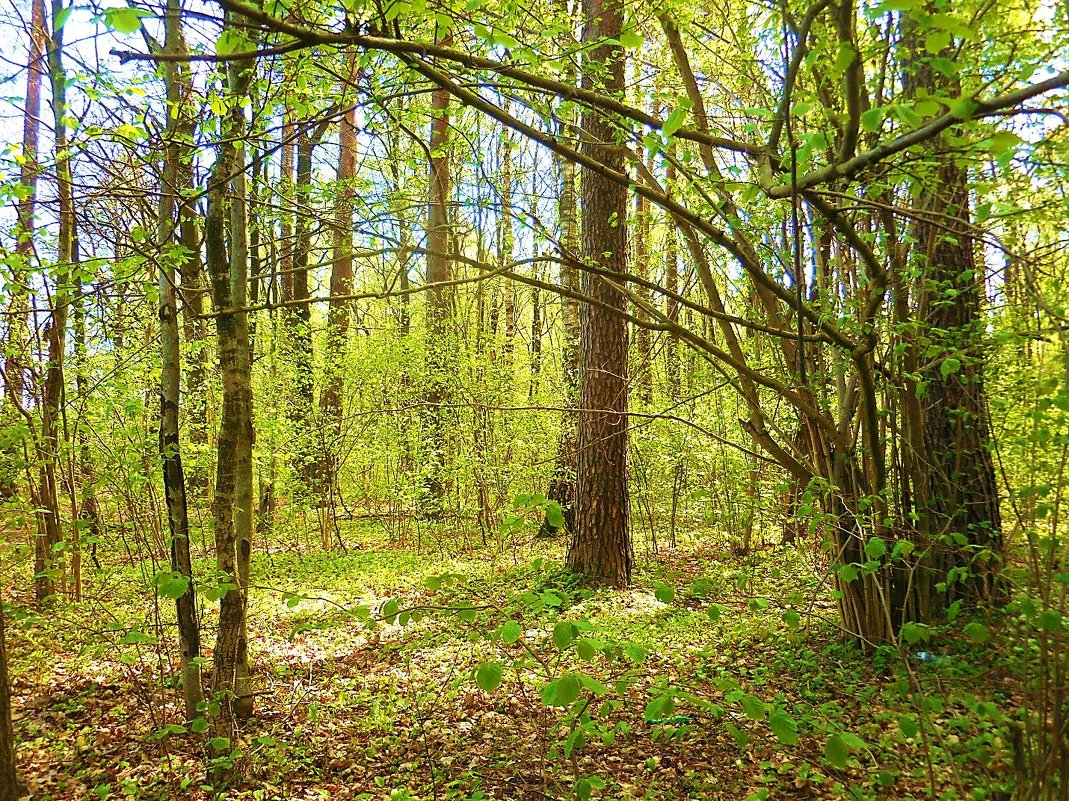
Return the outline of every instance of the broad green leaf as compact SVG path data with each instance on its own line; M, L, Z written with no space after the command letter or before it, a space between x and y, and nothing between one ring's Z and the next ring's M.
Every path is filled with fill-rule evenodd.
M669 585L659 585L655 591L655 598L662 603L669 604L675 599L675 591L673 587Z
M986 626L978 622L971 622L964 627L963 632L969 639L976 643L981 644L987 642L990 638L990 633Z
M769 717L769 725L773 733L779 741L787 745L793 745L797 743L798 737L798 727L796 721L788 714L781 710L774 710Z
M845 769L847 764L848 757L848 753L846 745L842 737L838 734L833 734L827 740L824 747L824 755L829 764L838 769Z
M140 30L142 23L142 18L152 16L151 12L141 9L125 7L104 8L104 21L106 27L120 33L131 34Z
M475 678L477 686L486 692L490 692L496 689L501 684L503 672L503 668L501 663L495 661L483 663L477 670Z
M500 632L501 641L506 644L513 644L519 640L522 635L522 628L516 621L508 620L502 626Z
M667 137L671 137L683 126L692 105L690 101L681 98L674 109L669 115L662 125L662 133Z
M563 621L555 624L552 634L552 639L554 644L557 648L562 650L567 648L573 641L575 636L575 627L573 623L569 621Z
M795 610L787 610L782 613L781 619L787 626L793 630L799 629L800 625L800 616Z
M766 712L766 704L760 699L750 694L743 694L739 700L741 706L745 715L752 720L760 720L764 719Z
M578 675L571 672L567 672L556 682L555 706L568 706L578 698L582 688L582 684Z
M887 550L887 546L883 539L877 537L873 537L866 542L865 547L865 553L869 560L878 560L886 554Z

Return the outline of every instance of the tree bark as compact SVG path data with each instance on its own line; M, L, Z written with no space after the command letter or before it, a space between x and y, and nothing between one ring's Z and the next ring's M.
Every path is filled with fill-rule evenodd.
M159 206L159 314L162 357L159 443L169 527L171 569L186 580L184 592L175 599L181 660L182 685L186 716L189 721L198 716L198 706L204 700L200 664L200 634L191 562L186 483L179 436L180 384L181 369L180 338L175 281L190 255L184 247L175 248L177 198L185 184L182 178L179 126L184 113L181 107L184 100L177 61L164 61L169 116L170 120ZM168 0L165 27L164 52L172 56L183 52L180 24L180 5L178 0Z
M6 646L6 631L2 604L0 604L0 801L15 801L22 796L22 788L17 780L16 761L11 699Z
M628 374L628 337L625 296L604 278L589 271L583 275L583 293L606 306L584 305L581 311L581 375L576 525L566 559L568 568L592 582L622 588L630 585L632 560L628 474ZM582 240L584 261L611 272L625 274L627 266L627 188L586 169L582 174ZM582 85L612 93L624 92L624 55L619 45L601 44L589 50ZM623 155L615 143L616 132L599 111L585 111L583 120L584 150L609 168L620 172L625 169ZM622 30L622 7L618 0L583 0L584 43L604 39L618 40Z
M343 376L342 365L348 341L352 302L343 296L352 294L354 282L353 219L355 184L357 174L357 104L354 96L359 78L355 55L349 57L349 78L340 85L340 93L348 104L340 120L339 149L328 320L327 347L325 356L326 384L320 399L324 432L319 467L319 503L323 513L324 525L331 530L324 532L324 545L330 541L330 533L336 531L335 506L341 438Z
M427 407L425 443L427 463L422 514L435 519L441 515L446 488L445 475L445 405L449 395L448 375L454 336L452 323L454 296L453 287L439 286L427 291L426 322L427 350L427 378L424 398ZM450 281L454 275L450 256L450 229L448 205L450 197L449 110L450 95L447 90L439 89L432 94L431 112L429 197L427 223L427 282L432 285Z

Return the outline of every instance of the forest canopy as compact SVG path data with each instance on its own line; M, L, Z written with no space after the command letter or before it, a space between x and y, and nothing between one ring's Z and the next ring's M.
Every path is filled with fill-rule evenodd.
M0 798L734 799L819 798L1069 799L1069 575L1064 510L1069 442L1069 24L1065 4L1027 0L722 0L527 0L127 0L12 0L2 13L5 146L0 161Z

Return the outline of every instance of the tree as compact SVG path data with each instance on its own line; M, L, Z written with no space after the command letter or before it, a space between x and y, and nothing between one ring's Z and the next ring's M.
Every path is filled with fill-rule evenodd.
M169 534L173 590L169 595L175 596L181 663L182 686L187 720L196 718L203 694L200 660L200 632L190 550L190 532L185 475L179 426L181 359L176 280L190 255L181 237L175 237L178 226L176 201L185 185L182 179L183 143L180 138L180 123L186 115L178 62L167 60L164 64L169 123L159 203L158 264L160 338L162 355L161 373L159 442ZM175 56L184 52L181 32L180 6L178 0L169 0L165 20L164 54Z
M583 294L592 300L581 308L579 445L575 524L566 559L568 568L592 581L622 588L630 585L632 558L628 472L628 331L625 316L627 298L617 286L627 278L627 188L588 169L581 172L583 256L585 263L603 268L603 275L587 271L583 278ZM622 93L624 86L624 56L621 46L604 43L605 39L618 40L623 30L623 6L615 0L583 0L584 42L590 44L583 70L583 86L587 89L599 88L608 93ZM623 172L623 156L615 145L618 132L598 111L586 110L582 124L585 153L611 170Z
M431 128L429 142L429 189L427 209L427 232L426 279L429 287L426 304L427 376L424 399L427 409L425 496L423 500L423 513L430 517L440 517L446 489L444 474L444 461L446 449L445 404L448 400L449 380L448 374L455 333L452 322L453 290L449 284L453 276L450 246L449 202L450 198L449 112L450 92L440 88L431 95Z
M16 754L15 749L6 643L6 636L3 605L0 602L0 798L4 801L14 801L22 795L22 789L17 779L16 768Z

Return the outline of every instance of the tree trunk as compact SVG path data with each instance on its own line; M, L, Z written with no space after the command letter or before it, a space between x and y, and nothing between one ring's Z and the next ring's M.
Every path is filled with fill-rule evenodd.
M562 414L556 461L546 498L558 503L563 510L565 530L571 535L575 530L575 518L576 476L578 468L578 416L577 411L579 396L579 308L577 302L561 295L562 337L562 375L564 392L563 405L567 411ZM579 272L575 264L580 254L576 186L577 172L574 162L560 158L561 181L558 208L560 231L560 282L563 287L579 291ZM547 518L543 519L538 533L539 537L555 536L558 530Z
M14 736L6 643L6 632L2 604L0 604L0 801L14 801L22 796L22 789L17 779Z
M320 401L324 421L323 448L320 455L319 474L320 506L323 512L324 525L336 532L335 505L341 434L343 376L342 365L348 340L352 301L343 296L352 294L354 281L353 216L357 159L357 106L354 96L359 78L355 56L350 56L350 78L342 83L340 94L350 103L340 119L339 150L328 321L327 346L325 357L326 383ZM330 541L330 536L324 536L325 543Z
M176 199L184 186L180 164L182 155L177 134L179 121L184 114L180 107L183 102L177 62L167 61L164 65L170 120L159 206L159 314L162 357L159 444L163 469L164 491L169 523L171 569L186 580L184 591L175 599L181 660L182 685L187 720L198 717L198 706L203 699L200 659L200 635L191 562L186 486L179 433L180 385L181 364L177 302L175 287L176 261L182 266L190 254L183 248L175 250L175 231ZM180 6L178 0L168 0L164 50L167 54L177 55L183 52L180 28Z
M27 331L28 297L28 270L34 251L35 210L38 178L40 170L38 157L42 87L46 66L45 55L48 38L46 27L44 0L32 0L27 63L27 79L23 120L22 159L20 169L20 185L22 190L17 201L16 212L16 263L14 267L8 318L5 370L8 394L16 405L24 405L26 359L28 354Z
M222 705L215 727L220 736L233 737L239 721L251 711L251 697L248 693L247 635L246 631L247 583L251 544L251 466L252 420L247 313L239 309L244 303L247 265L241 259L243 253L231 253L229 260L226 247L227 189L236 170L244 166L235 143L244 133L244 120L238 108L231 116L210 177L205 234L206 261L209 274L216 325L223 399L218 441L215 495L212 508L215 529L217 569L230 585L220 602L219 626L214 655L214 691ZM232 231L234 242L240 243L245 231ZM236 205L244 200L236 195L241 186L233 187ZM231 82L232 92L241 86L240 78ZM240 214L230 214L231 225Z
M454 292L452 287L441 286L427 292L427 380L425 400L427 406L425 443L427 460L423 514L432 518L440 516L446 489L445 478L445 410L442 405L448 401L448 374L454 337L452 318ZM452 263L449 255L450 231L448 207L450 195L449 116L448 109L450 96L447 90L438 89L432 96L432 116L430 142L430 177L427 230L427 283L436 284L452 280Z
M600 276L587 272L583 278L583 293L605 306L584 305L581 312L581 375L576 525L566 559L568 568L596 583L625 588L630 584L632 560L627 457L628 329L623 314L628 306L625 296ZM587 169L582 172L582 238L584 260L607 271L624 274L627 267L627 189ZM619 45L604 44L591 48L583 78L583 86L622 94L624 87L624 55ZM614 146L616 133L599 112L586 111L583 120L584 149L591 156L617 172L625 169L621 151ZM584 42L619 38L622 31L622 8L618 0L583 0ZM605 76L600 82L594 74Z
M931 549L920 573L931 585L946 581L947 593L936 609L908 598L915 608L904 610L906 617L927 621L956 598L987 602L993 598L1002 548L999 497L991 449L991 425L984 386L983 321L981 314L986 282L982 265L977 266L969 210L969 176L941 138L934 143L934 166L920 203L923 211L912 229L914 262L920 273L916 286L917 314L925 340L919 349L918 368L925 382L920 415L921 434L907 435L914 448L920 443L924 451L910 454L919 471L912 489L924 546ZM960 93L959 84L934 70L919 33L911 27L904 32L905 41L913 46L914 57L907 66L906 85L909 94ZM931 595L922 591L919 599Z

